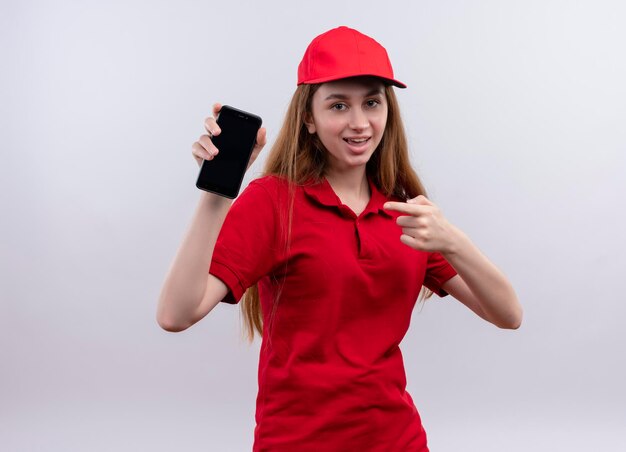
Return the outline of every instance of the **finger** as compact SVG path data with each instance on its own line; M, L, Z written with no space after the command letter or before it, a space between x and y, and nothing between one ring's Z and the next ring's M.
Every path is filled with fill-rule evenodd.
M417 204L409 204L405 202L401 202L389 201L383 205L384 210L393 211L408 214L413 216L417 216L426 213L431 207Z
M400 216L396 218L396 224L401 227L407 228L422 229L431 227L433 223L433 219L428 212L418 214L409 216Z
M417 219L416 217L411 215L412 216L401 216L397 217L396 222L397 225L403 227L416 227L417 225Z
M266 129L262 127L258 131L255 145L249 161L248 168L252 165L258 156L262 149L266 143Z
M219 135L221 132L221 130L217 123L215 118L213 117L209 117L205 119L204 125L205 129L209 135L210 137Z
M199 139L198 141L200 144L209 155L213 156L217 155L219 151L215 146L208 135L202 135Z
M222 107L221 103L215 103L212 107L212 117L205 118L204 125L206 130L211 137L219 135L221 131L220 127L217 125L216 118L218 117Z
M267 138L267 134L266 129L265 127L261 127L258 132L257 134L256 141L256 147L261 148L266 144Z
M212 160L214 156L207 152L205 148L198 142L194 142L192 146L192 154L197 158L205 160Z
M409 227L404 227L401 229L403 234L414 238L418 237L419 232L417 228Z
M384 210L391 211L395 211L400 213L404 213L408 214L413 212L413 206L409 206L404 202L399 202L392 201L384 203L383 208Z
M422 245L420 241L411 236L406 234L402 234L400 237L400 241L411 248L419 250L422 249Z
M433 206L434 204L427 198L423 195L419 195L416 197L408 200L407 203L412 204Z
M219 103L214 103L212 108L213 112L213 115L216 119L219 115L220 110L221 112L222 105Z

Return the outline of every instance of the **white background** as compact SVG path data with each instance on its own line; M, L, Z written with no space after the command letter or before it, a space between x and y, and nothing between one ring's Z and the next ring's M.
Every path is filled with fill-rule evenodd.
M294 2L212 1L1 1L0 14L1 62L0 91L0 449L7 451L250 451L253 436L258 342L249 347L242 338L238 307L219 305L206 319L182 334L165 333L155 323L155 308L161 283L197 202L196 165L189 153L215 100L262 115L272 142L295 86L297 64L311 38L342 23L374 37L388 49L398 78L410 87L398 93L411 144L413 162L435 203L511 278L526 311L519 331L502 331L481 320L453 299L432 299L415 315L403 345L409 385L435 452L476 451L626 451L625 298L624 294L626 106L626 5L618 0L337 1ZM259 174L262 156L245 181Z

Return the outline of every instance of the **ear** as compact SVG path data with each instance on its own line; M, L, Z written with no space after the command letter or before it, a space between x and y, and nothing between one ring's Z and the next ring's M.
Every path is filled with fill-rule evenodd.
M307 111L304 115L303 121L307 129L310 134L314 134L316 132L316 128L311 114Z

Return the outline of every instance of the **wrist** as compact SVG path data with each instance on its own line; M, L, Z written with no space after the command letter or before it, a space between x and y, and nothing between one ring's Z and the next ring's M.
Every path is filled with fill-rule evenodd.
M463 249L467 248L471 243L468 236L461 230L455 226L451 225L451 231L449 237L448 245L440 253L446 257L452 257L461 253Z
M223 196L207 191L201 190L200 197L200 202L209 206L214 209L221 209L225 207L230 207L234 199L227 198Z

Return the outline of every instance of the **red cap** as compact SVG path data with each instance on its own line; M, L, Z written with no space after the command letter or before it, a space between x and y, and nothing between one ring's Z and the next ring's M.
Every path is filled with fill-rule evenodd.
M342 26L326 32L316 37L308 46L298 68L298 85L322 83L345 78L359 76L372 76L381 78L388 83L401 88L406 88L406 85L394 79L392 66L385 48L373 39L351 28Z

